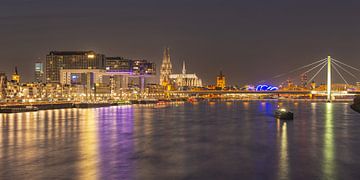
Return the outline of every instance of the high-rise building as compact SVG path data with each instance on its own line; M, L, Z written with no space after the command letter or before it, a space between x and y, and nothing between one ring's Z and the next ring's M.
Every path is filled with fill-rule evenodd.
M163 59L160 71L160 85L165 86L171 85L170 84L170 74L172 74L172 67L170 57L170 50L169 48L165 48L163 54Z
M20 75L19 75L17 67L15 67L15 70L13 74L12 75L12 81L16 83L20 83Z
M41 62L36 62L35 65L34 79L36 83L37 82L39 83L43 82L44 78L43 80L44 76L44 64Z
M219 88L224 89L226 86L226 82L225 77L222 73L222 71L219 72L221 73L217 76L216 87Z
M60 70L63 69L105 69L105 56L102 54L97 54L96 52L92 51L51 51L46 57L46 82L51 83L59 83L60 79Z

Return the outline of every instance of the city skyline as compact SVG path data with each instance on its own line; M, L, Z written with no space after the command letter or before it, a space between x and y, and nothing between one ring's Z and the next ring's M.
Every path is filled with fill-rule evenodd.
M273 75L330 55L358 68L360 55L357 50L360 39L357 35L360 28L357 21L360 14L357 10L360 2L344 1L303 1L299 2L279 1L275 2L229 1L224 2L220 1L155 1L151 2L143 1L108 1L104 3L93 1L72 1L52 2L40 0L30 1L3 1L0 10L0 23L3 27L0 31L2 42L0 49L2 56L0 63L0 71L4 71L8 75L12 73L14 66L18 66L20 74L28 81L33 80L33 65L39 58L44 62L46 53L52 50L93 50L110 56L117 55L133 58L147 59L160 66L162 58L162 49L169 46L172 50L172 63L181 64L184 60L188 62L189 71L197 73L203 80L205 84L214 84L217 73L221 70L227 75L229 84L244 84L256 82L265 78L268 74ZM261 70L264 74L254 73ZM276 65L275 70L269 67ZM95 11L98 7L102 9ZM180 67L176 71L181 71Z

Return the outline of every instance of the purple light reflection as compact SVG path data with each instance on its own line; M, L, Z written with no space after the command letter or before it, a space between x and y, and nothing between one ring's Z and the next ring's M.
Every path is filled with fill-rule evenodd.
M134 167L132 158L134 153L134 144L133 140L134 124L134 110L132 106L119 106L117 107L111 107L107 108L99 109L98 125L99 151L99 159L100 179L132 179L133 173L133 167Z

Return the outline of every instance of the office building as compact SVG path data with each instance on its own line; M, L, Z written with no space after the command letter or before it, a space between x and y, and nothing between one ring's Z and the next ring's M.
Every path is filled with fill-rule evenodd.
M46 57L46 82L51 83L59 83L60 79L60 70L63 69L105 69L105 56L102 54L97 54L96 52L92 51L51 51Z
M34 80L35 82L42 83L44 80L44 64L41 62L36 62L35 65Z

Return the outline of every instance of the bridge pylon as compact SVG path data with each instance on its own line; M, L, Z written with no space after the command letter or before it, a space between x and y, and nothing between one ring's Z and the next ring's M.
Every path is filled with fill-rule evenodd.
M327 64L327 102L331 102L332 100L331 101L331 96L332 80L332 74L331 70L332 66L331 68L332 65L331 62L332 64L331 60L332 62L331 56L328 56L327 61L328 61Z

